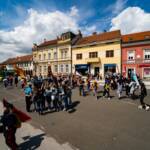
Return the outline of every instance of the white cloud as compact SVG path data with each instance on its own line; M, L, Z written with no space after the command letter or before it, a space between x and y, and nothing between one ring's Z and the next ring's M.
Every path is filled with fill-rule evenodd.
M78 12L79 14L78 8L77 10L76 6L72 6L74 7L71 7L71 9L69 13L71 17L78 17L79 16Z
M111 12L113 16L114 15L115 15L121 12L125 7L128 0L116 0L116 2L108 6L104 11L104 12L108 12L106 13Z
M118 15L111 20L111 26L110 30L112 31L113 30L120 29L123 35L124 34L138 32L149 30L150 30L150 13L146 13L145 11L138 7L129 7L124 10Z
M39 12L33 9L29 9L28 11L28 15L26 20L22 22L23 23L18 26L14 27L11 31L7 31L0 29L0 58L0 62L3 61L11 56L12 57L14 57L18 55L23 55L29 53L31 53L31 50L33 43L39 43L43 42L44 37L45 38L49 40L55 38L62 33L70 30L71 31L77 33L78 29L82 29L80 30L84 32L82 33L88 34L96 30L96 26L86 26L85 28L79 27L78 22L79 24L80 17L78 9L75 6L71 7L70 11L64 12L59 11L45 12ZM20 13L20 6L18 10Z
M87 35L97 31L97 26L95 25L91 25L93 26L86 26L81 28L83 34Z
M76 32L79 28L77 23L77 19L73 16L76 16L78 11L75 7L72 7L70 12L66 12L66 13L59 11L50 12L44 13L40 13L35 10L31 9L28 10L28 17L21 25L17 26L12 30L10 31L0 30L0 57L0 61L2 61L8 57L13 56L24 54L28 52L31 50L33 42L41 42L44 38L49 39L57 38L55 37L63 32L70 30L74 32Z

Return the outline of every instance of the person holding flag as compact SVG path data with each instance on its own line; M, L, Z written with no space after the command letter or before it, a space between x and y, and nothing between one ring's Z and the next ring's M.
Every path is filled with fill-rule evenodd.
M24 122L31 119L29 116L24 113L13 106L13 104L9 103L4 97L3 101L3 105L5 109L3 115L0 120L3 125L3 132L5 140L6 143L8 147L12 150L17 150L18 148L18 146L16 142L16 138L15 136L17 129L21 127L21 122Z

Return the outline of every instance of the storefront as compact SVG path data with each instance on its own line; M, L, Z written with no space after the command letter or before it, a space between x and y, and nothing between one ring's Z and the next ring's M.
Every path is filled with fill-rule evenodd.
M76 70L79 74L83 75L87 75L90 71L90 65L88 64L77 64L79 65L75 65L75 72Z
M116 72L116 64L104 64L104 75L107 74L117 73Z
M150 64L142 64L138 66L141 68L143 68L143 78L150 78Z

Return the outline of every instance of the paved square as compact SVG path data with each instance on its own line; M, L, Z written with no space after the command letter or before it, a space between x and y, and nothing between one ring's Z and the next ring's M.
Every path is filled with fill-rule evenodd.
M72 98L75 105L74 109L70 113L62 111L58 112L48 113L44 115L40 116L36 112L30 113L33 119L29 123L33 126L45 132L47 136L52 137L60 144L67 143L78 149L85 150L132 150L150 150L150 141L149 143L150 135L150 111L138 110L139 100L131 100L127 98L120 100L117 99L115 91L111 91L111 95L114 96L111 100L104 98L99 98L97 101L96 98L91 95L84 97L80 97L78 93L78 89L73 90L73 91L73 96ZM19 108L25 111L25 102L23 92L20 88L7 88L7 90L1 86L0 91L0 98L5 97L13 101L14 104ZM146 102L150 104L150 91L148 91L148 95L145 100Z

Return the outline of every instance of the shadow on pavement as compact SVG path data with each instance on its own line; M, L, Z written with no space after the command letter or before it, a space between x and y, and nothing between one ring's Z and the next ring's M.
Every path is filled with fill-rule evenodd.
M39 134L41 135L37 135L32 137L28 136L22 138L26 141L24 142L19 145L19 149L22 150L35 150L41 145L42 141L43 139L44 141L44 138L45 134Z
M80 104L80 101L74 101L71 106L69 111L67 112L69 113L73 113L77 110L74 108L78 107L76 106Z

